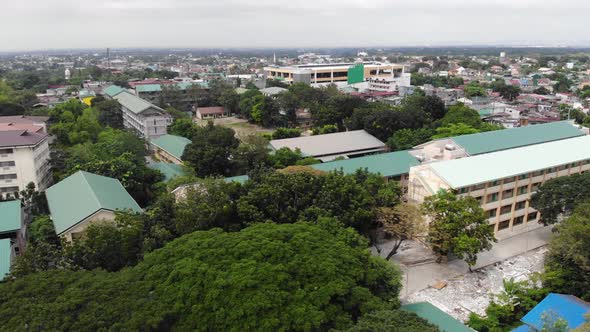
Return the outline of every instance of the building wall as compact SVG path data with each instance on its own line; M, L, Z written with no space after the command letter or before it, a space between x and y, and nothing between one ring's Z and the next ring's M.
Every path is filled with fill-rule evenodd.
M45 139L36 146L4 148L1 148L0 159L0 193L13 193L17 191L24 190L28 183L33 182L38 190L43 190L47 188L51 181L50 170L50 160L48 139Z
M171 163L178 164L182 164L182 161L161 148L154 146L154 152L158 159Z
M462 188L452 188L431 169L430 165L422 165L414 167L410 170L409 195L409 201L416 203L422 203L426 197L433 195L440 189L454 189L460 197L470 196L479 201L487 216L491 227L493 227L497 238L501 240L535 228L542 227L537 222L540 217L539 213L531 207L529 202L532 194L536 192L537 188L550 179L586 172L590 170L590 159L583 161L541 170L517 176L499 179L495 179L483 184L478 184Z
M113 211L105 210L99 210L99 211L85 219L74 227L61 234L66 240L70 242L74 239L82 235L89 225L98 223L99 222L107 222L115 220L115 214Z
M121 107L123 114L123 123L125 127L136 131L140 137L148 139L156 138L163 135L167 134L167 126L171 124L172 119L169 115L148 113L135 114L125 107Z

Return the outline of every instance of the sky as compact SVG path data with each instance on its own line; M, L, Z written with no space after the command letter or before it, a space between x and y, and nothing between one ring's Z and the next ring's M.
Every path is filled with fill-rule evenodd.
M76 48L192 47L196 48L227 47L281 48L328 47L494 45L590 46L589 19L590 1L584 0L314 0L0 0L0 51Z

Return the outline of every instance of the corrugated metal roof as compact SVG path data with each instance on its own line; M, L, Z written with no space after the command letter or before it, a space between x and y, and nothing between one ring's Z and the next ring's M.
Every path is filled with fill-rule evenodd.
M111 98L124 91L125 91L125 89L119 86L115 85L111 85L103 90L103 93L111 97Z
M162 90L162 84L141 84L143 85L139 85L135 86L135 90L139 93L141 93L158 92ZM185 90L193 86L193 85L197 85L203 88L208 88L208 84L204 82L193 83L191 82L181 82L174 85L181 90ZM165 84L168 85L172 85L170 84Z
M47 139L48 134L41 132L39 133L21 129L22 130L16 130L0 131L0 147L6 147L29 146L34 146L38 144Z
M304 156L310 156L314 157L318 156L339 155L367 150L380 149L384 148L385 144L370 134L363 130L351 131L321 135L273 140L270 141L270 146L275 150L286 147L292 150L299 148Z
M351 174L360 169L366 169L371 173L378 173L385 177L393 177L409 173L409 169L414 166L421 164L416 158L408 153L408 151L399 151L397 152L385 153L350 159L311 165L311 167L318 170L327 171L339 170L342 169L345 174Z
M19 200L0 202L0 234L5 233L10 233L15 232L20 229L21 225L21 201Z
M191 140L180 136L166 134L150 141L152 144L169 153L178 159L181 160L184 150L187 145L191 143Z
M11 253L11 240L9 239L0 239L0 280L4 279L6 275L10 272L10 268L11 262L10 263Z
M549 123L494 131L474 134L452 137L456 143L465 148L468 154L475 155L519 147L575 137L585 135L582 131L567 121L561 121L557 122Z
M520 320L538 330L542 330L544 324L543 319L543 315L556 315L555 319L559 317L567 321L570 329L574 329L585 323L585 315L590 314L590 303L581 300L574 296L551 293Z
M129 209L136 212L142 211L138 204L129 194L118 180L82 171L79 171L54 185L46 190L46 194L52 220L54 224L56 232L59 235L94 213L102 209L114 211L117 210L125 210Z
M248 175L241 175L239 176L228 177L223 180L226 182L237 182L241 184L243 184L250 179Z
M531 172L584 160L590 159L590 136L583 136L568 139L533 145L453 160L431 163L430 167L453 188L458 188Z
M152 163L148 164L148 167L159 171L164 174L166 182L176 177L184 176L185 173L181 165L176 164L172 163L161 162Z
M128 92L124 92L120 93L114 97L120 104L128 109L133 113L138 114L151 108L159 111L164 113L164 110L157 106L152 104L149 102Z
M441 310L435 306L428 302L420 302L401 306L402 310L412 312L436 326L443 332L474 332L474 330L466 326Z

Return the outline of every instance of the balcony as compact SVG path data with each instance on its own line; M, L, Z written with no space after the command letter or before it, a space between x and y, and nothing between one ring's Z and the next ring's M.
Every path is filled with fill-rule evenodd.
M9 174L14 174L18 171L17 170L16 166L2 166L4 167L0 167L0 175Z

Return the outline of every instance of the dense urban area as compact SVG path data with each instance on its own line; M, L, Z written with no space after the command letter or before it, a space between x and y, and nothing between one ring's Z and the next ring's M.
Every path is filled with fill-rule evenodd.
M590 49L558 48L465 48L333 49L103 49L0 54L0 331L392 331L409 332L590 331Z

